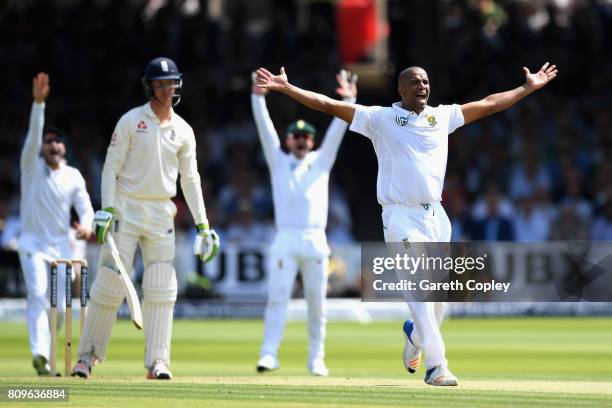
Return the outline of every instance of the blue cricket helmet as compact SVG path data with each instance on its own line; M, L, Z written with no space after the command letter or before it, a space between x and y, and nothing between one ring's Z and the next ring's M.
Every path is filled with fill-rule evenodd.
M153 80L175 80L175 89L176 89L174 97L176 99L172 106L177 106L181 99L182 81L182 74L173 60L163 57L159 57L152 60L147 64L142 82L144 89L145 95L150 101L154 96L153 90L151 84Z

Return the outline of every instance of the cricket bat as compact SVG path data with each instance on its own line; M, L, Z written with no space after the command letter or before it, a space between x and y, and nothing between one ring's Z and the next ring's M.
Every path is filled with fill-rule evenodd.
M126 298L133 322L137 329L143 329L143 318L138 296L134 286L120 258L119 252L111 234L109 233L107 238L107 242L111 251L111 255L115 263L118 273L120 279L125 292Z

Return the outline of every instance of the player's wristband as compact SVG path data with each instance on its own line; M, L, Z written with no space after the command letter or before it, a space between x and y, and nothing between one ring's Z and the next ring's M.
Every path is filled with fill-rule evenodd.
M208 229L210 229L209 228L208 224L202 223L203 224L198 224L196 225L196 229L198 233L202 232Z

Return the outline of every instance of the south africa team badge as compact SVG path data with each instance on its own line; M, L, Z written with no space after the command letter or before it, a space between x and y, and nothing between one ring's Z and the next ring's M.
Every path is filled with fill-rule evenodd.
M403 245L405 249L410 249L411 247L411 243L410 243L408 238L404 238L403 240L402 238Z
M436 126L437 122L435 116L433 115L429 115L427 116L427 120L428 122L430 127L432 127Z

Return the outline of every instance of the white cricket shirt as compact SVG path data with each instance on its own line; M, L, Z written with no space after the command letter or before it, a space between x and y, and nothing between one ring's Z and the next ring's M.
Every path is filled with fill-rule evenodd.
M195 136L191 126L172 110L170 123L161 127L159 120L148 103L129 111L121 117L111 138L102 173L102 208L115 207L115 197L116 191L131 198L150 200L169 199L177 194L176 186L178 175L181 174L181 188L196 224L207 223L199 173L197 168Z
M20 156L21 187L20 213L22 233L20 239L20 249L27 250L32 248L23 248L24 243L33 240L41 244L56 245L69 241L70 217L70 210L73 205L83 226L90 227L93 219L93 210L83 177L78 170L62 162L57 170L50 169L40 155L43 133L45 104L34 102L31 109L28 133Z
M318 150L309 152L301 161L292 154L283 152L278 136L267 111L264 96L256 95L251 95L251 102L257 128L266 161L270 170L275 214L275 224L278 229L325 229L327 221L328 209L328 193L329 175L348 124L340 119L335 118L327 130L321 146Z
M400 102L396 102L390 107L373 106L369 107L358 105L349 129L371 139L378 161L377 198L380 205L398 204L410 206L435 201L441 201L441 197L447 161L448 147L448 135L464 124L464 118L459 105L440 105L436 107L426 106L420 115L402 108Z

